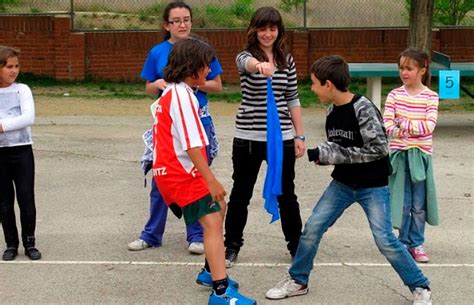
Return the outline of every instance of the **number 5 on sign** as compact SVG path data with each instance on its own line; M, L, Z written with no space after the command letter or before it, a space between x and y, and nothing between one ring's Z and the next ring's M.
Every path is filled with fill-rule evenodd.
M460 70L439 70L439 97L442 99L459 99L460 95Z

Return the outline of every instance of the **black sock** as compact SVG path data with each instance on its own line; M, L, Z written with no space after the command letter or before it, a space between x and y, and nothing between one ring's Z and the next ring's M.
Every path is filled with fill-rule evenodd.
M206 257L205 262L205 263L204 267L206 271L210 273L210 268Z
M221 295L224 294L228 286L228 281L227 276L225 279L217 280L218 281L213 281L213 289L217 295Z
M426 290L431 291L430 287L428 286L418 286L420 287L415 287L415 289L417 288L424 289L428 289Z

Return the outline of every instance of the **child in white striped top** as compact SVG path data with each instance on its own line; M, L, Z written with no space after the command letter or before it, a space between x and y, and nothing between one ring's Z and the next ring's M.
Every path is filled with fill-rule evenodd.
M410 253L417 262L429 262L429 257L423 247L425 240L425 222L434 225L438 225L438 212L432 165L432 137L437 121L439 95L427 87L430 81L429 56L426 52L413 49L407 49L400 54L398 58L399 71L403 86L393 90L388 94L384 110L384 122L387 133L390 138L390 157L393 169L389 184L391 193L392 219L394 227L399 228L399 240L405 244Z

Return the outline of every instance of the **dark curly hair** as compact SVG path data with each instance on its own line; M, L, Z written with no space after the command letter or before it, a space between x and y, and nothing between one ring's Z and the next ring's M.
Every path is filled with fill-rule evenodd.
M208 43L196 38L185 38L187 39L182 39L175 43L169 56L168 63L164 71L164 80L167 82L182 82L187 77L191 77L198 78L198 72L204 68L210 65L211 61L215 57L215 53L212 47Z

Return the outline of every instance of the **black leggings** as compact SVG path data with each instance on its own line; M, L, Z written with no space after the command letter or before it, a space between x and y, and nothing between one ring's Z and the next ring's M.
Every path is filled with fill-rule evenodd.
M35 169L33 152L31 145L8 147L0 147L0 219L2 224L5 240L7 247L19 248L19 240L14 207L15 191L20 213L20 220L22 232L22 242L25 248L35 246L35 237L36 213L34 191L34 183Z
M244 245L243 233L248 217L248 207L262 162L266 159L266 142L253 141L234 138L233 143L232 162L233 160L233 186L227 208L227 212L225 220L225 247L238 250ZM291 255L295 255L301 233L302 225L300 214L299 206L295 192L294 177L295 179L295 159L294 140L285 140L283 144L282 194L278 198L282 230L287 242L287 247Z

